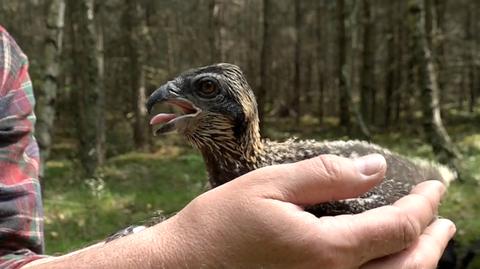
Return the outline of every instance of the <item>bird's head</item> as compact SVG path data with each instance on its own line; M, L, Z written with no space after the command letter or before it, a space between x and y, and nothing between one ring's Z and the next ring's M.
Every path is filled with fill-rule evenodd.
M252 90L239 67L231 64L222 63L189 70L163 85L148 98L147 109L151 112L155 104L163 102L177 107L182 111L178 114L170 114L162 113L155 115L149 123L154 126L155 134L161 134L176 131L184 135L192 142L198 146L211 143L224 141L228 143L235 139L239 140L243 137L254 132L258 133L258 117L256 100Z

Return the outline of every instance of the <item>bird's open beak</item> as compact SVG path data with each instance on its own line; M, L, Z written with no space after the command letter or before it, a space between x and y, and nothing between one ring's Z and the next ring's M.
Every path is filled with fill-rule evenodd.
M180 96L180 89L171 82L168 82L153 92L148 99L146 104L148 112L151 113L154 106L158 103L167 103L180 108L183 114L179 115L167 113L160 113L155 115L150 121L150 125L154 126L154 134L158 134L167 133L176 130L182 130L188 128L188 120L198 115L202 111L188 100Z

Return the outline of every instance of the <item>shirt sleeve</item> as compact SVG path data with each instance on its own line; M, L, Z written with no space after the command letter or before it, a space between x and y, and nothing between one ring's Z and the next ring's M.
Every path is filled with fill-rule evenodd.
M27 263L43 257L44 246L43 239L43 212L41 198L40 184L38 179L39 163L39 150L33 135L35 120L35 116L33 111L34 103L32 85L28 73L28 63L27 58L9 34L0 25L0 268L18 268Z

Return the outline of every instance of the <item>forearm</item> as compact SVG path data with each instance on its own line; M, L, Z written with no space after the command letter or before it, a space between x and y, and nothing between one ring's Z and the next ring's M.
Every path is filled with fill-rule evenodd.
M173 226L169 220L140 232L123 237L108 243L99 243L63 256L48 258L32 262L21 268L24 269L35 269L76 268L87 268L91 269L100 268L117 268L121 269L134 268L142 269L153 268L181 268L180 263L187 267L189 266L180 261L183 255L179 255L182 249L175 240Z

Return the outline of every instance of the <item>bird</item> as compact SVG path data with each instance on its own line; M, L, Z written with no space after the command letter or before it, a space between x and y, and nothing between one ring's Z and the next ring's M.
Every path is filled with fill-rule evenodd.
M456 178L456 173L446 167L431 161L408 158L373 143L356 140L341 140L321 141L290 138L282 142L261 138L256 98L241 69L237 65L226 63L220 63L188 70L162 85L149 96L146 105L150 115L157 104L167 104L178 108L180 113L158 113L151 118L150 123L154 128L154 135L160 135L175 132L181 135L202 154L211 188L217 187L253 170L272 165L290 163L308 159L323 154L331 154L354 159L365 155L377 153L385 157L387 164L387 168L384 180L378 185L359 197L309 206L306 210L317 216L333 216L343 214L355 214L378 207L391 204L409 193L414 186L425 180L439 180L447 185Z

